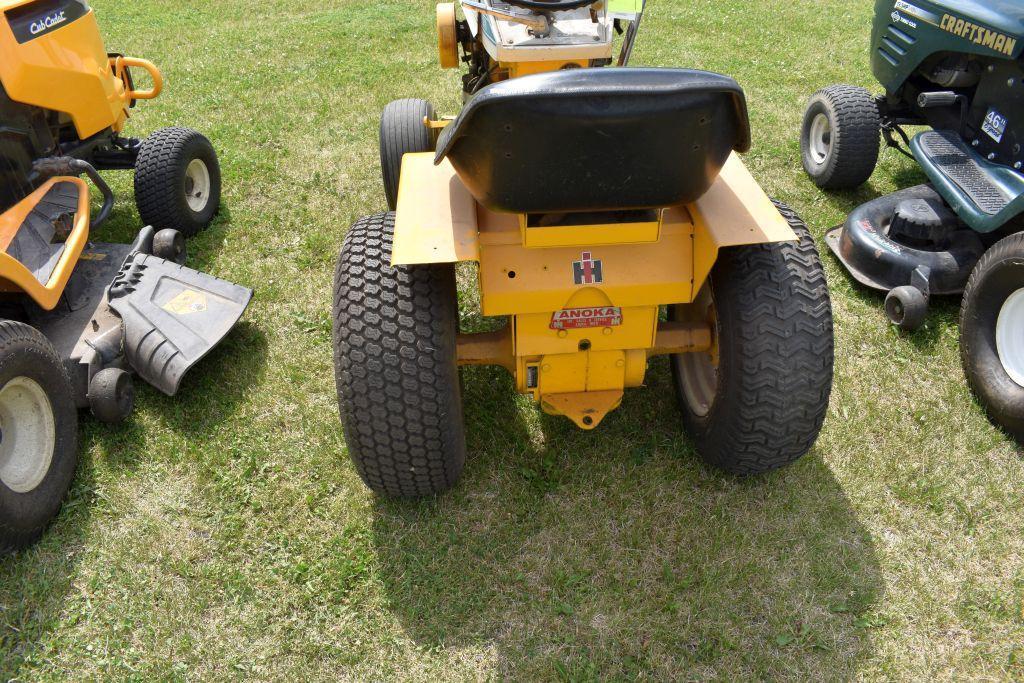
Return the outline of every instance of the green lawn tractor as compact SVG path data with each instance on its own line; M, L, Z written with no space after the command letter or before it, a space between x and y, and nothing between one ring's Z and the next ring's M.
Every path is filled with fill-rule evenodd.
M961 342L963 364L970 384L995 421L1020 440L1024 435L1024 232L1024 64L1024 3L1019 0L913 0L877 0L871 46L871 69L886 91L877 97L860 87L834 84L812 95L800 131L803 167L818 186L825 189L853 189L869 179L879 158L880 140L919 162L930 182L874 199L856 208L843 225L827 233L828 247L856 280L864 286L886 292L885 313L900 328L909 332L924 324L931 295L962 295ZM927 130L908 136L906 126L927 126Z

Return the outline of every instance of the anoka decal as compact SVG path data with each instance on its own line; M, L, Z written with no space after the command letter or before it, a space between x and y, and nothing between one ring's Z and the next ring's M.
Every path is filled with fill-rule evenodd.
M563 309L554 313L550 324L550 329L557 330L582 329L600 327L614 327L622 325L623 319L622 309L618 307L599 306L601 307L591 307Z

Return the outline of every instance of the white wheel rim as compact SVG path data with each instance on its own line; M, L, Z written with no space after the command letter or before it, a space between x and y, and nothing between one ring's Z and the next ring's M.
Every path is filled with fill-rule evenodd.
M186 170L185 189L188 204L191 210L197 213L202 212L206 207L209 201L211 188L210 172L205 162L200 159L193 159L189 164Z
M28 493L36 489L45 478L51 466L55 444L55 421L52 406L43 388L35 381L26 377L18 377L8 382L0 391L0 482L16 493Z
M1002 305L996 324L996 342L997 350L1002 366L1009 377L1020 386L1024 387L1024 287L1011 294Z
M818 113L812 121L809 134L808 147L812 159L816 164L821 165L826 163L831 152L832 144L832 130L830 122L827 116L823 113Z
M718 391L719 373L713 353L709 351L696 353L681 353L672 357L677 366L681 379L683 397L690 411L699 417L706 417L710 412ZM709 287L705 286L693 303L695 318L713 322L713 297ZM712 334L718 334L716 329Z

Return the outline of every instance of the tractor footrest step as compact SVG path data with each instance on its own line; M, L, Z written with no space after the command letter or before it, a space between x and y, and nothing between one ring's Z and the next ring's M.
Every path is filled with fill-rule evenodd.
M61 182L54 185L28 214L5 249L8 254L27 268L41 284L46 286L64 251L63 238L68 235L57 235L58 224L70 234L79 204L79 188L71 182Z
M941 172L965 192L983 212L993 215L1005 208L1010 200L983 170L978 162L973 159L958 136L950 131L932 131L923 134L920 139L920 145L931 161Z
M948 130L933 130L920 133L913 139L911 146L915 156L929 177L964 222L980 232L991 232L1024 210L1024 176L1008 167L990 162L966 144L956 132Z

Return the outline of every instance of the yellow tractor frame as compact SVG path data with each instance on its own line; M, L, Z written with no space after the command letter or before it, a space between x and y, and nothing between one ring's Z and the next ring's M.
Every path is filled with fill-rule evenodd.
M437 46L443 68L466 67L462 76L463 109L457 117L440 116L426 99L399 99L386 105L380 121L380 169L389 211L358 219L345 236L334 277L333 344L339 409L349 455L366 485L384 496L417 497L441 493L458 482L468 455L460 367L498 365L510 373L517 391L535 400L546 414L566 417L583 430L593 430L622 403L626 389L644 385L652 357L666 356L679 406L680 425L704 462L736 474L754 475L788 465L808 452L825 420L833 373L833 330L828 289L812 236L797 214L766 195L739 157L752 143L743 88L728 76L685 68L627 68L645 5L641 0L461 0L462 21L451 2L437 6ZM468 333L460 326L459 285L474 271L481 315L500 324L493 332ZM616 32L626 24L617 61L612 53Z
M447 160L435 167L433 153L405 154L402 166L391 265L476 262L483 316L507 316L510 322L501 332L459 335L458 356L461 365L498 365L512 372L519 392L533 396L549 414L566 416L583 429L593 429L620 403L625 388L642 386L650 357L684 352L714 353L711 324L660 321L661 306L693 302L723 247L797 240L796 234L734 153L709 191L692 205L660 208L655 221L624 224L576 225L569 227L531 227L527 215L493 213L476 201ZM584 249L602 263L603 273L615 275L599 287L575 286L567 265L580 259ZM557 325L556 313L612 308L614 325L576 328Z

